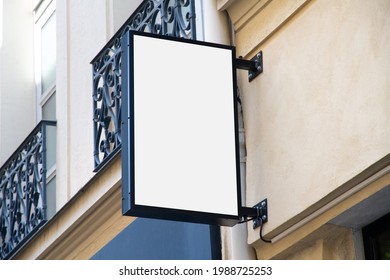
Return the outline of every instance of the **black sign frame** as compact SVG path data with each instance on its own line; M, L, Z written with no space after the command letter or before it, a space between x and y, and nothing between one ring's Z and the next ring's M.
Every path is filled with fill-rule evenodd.
M121 83L122 105L122 211L123 215L140 217L161 219L228 226L234 226L240 221L241 203L240 164L238 126L236 70L235 65L235 47L207 42L190 40L159 35L130 30L122 36L122 54L121 61L122 79ZM135 179L137 166L135 154L136 148L135 138L137 133L137 129L134 121L137 117L134 112L135 101L134 97L139 93L135 93L135 82L134 78L135 68L134 46L135 42L134 38L147 38L155 40L163 40L169 42L174 42L184 46L188 44L219 50L228 51L230 55L231 78L225 82L231 86L230 92L226 92L229 101L232 108L233 130L234 146L230 147L234 150L234 163L235 180L234 185L234 191L229 190L235 194L234 203L237 210L233 213L198 211L195 209L190 209L173 208L149 205L138 204L136 200L137 192L137 187L135 183ZM218 75L218 68L224 66L214 63L213 57L198 57L203 61L204 67L213 67L216 75ZM150 82L153 83L153 75L158 75L156 68L163 70L161 65L149 65L150 69ZM221 191L217 197L211 198L217 202L223 204L225 192ZM183 60L187 56L191 56L191 53L182 53L178 56ZM197 204L202 205L202 199L198 199ZM194 176L201 176L194 170ZM149 55L164 55L163 53ZM205 184L209 178L204 178ZM181 106L174 103L173 106ZM215 160L209 158L204 160ZM203 108L199 108L200 113ZM218 169L218 164L214 167ZM204 197L208 195L205 192ZM190 82L187 86L191 86ZM232 200L229 201L233 205Z

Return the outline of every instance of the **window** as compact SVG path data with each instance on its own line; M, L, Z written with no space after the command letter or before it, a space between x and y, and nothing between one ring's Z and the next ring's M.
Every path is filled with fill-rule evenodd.
M371 260L390 260L390 213L363 228L363 235L365 255L366 259Z
M36 117L37 121L44 119L55 120L56 106L55 107L56 79L56 18L55 7L56 1L47 1L38 1L35 8L35 66L36 96L37 104Z
M56 0L33 0L34 10L35 30L34 34L35 48L34 52L35 58L35 79L36 111L36 122L43 120L56 120ZM47 145L46 162L47 160L47 218L53 216L56 210L56 177L56 131L55 127L47 126L47 137L46 141Z

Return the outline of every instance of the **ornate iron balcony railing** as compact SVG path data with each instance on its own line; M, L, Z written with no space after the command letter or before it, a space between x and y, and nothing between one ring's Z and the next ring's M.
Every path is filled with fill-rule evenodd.
M39 229L46 221L46 136L47 126L55 126L55 121L41 121L13 154L0 169L0 259L7 259Z
M121 144L121 100L121 50L121 37L129 30L135 30L191 39L196 39L195 18L195 11L194 0L149 0L141 2L141 4L120 29L92 61L93 85L93 110L94 114L93 118L94 132L94 155L95 171L99 170L120 150Z

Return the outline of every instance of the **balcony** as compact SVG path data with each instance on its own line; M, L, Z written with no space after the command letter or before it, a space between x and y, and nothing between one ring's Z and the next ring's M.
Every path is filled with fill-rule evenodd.
M30 239L47 220L47 204L46 197L47 175L47 145L48 127L54 127L56 123L53 121L41 121L19 147L5 163L0 170L0 259L9 259L24 243Z
M94 114L93 118L94 134L94 160L95 172L99 171L104 166L121 150L121 121L122 120L121 77L122 70L121 61L122 50L121 45L121 37L129 30L134 30L158 34L191 39L196 39L195 18L195 11L194 0L148 0L142 2L140 5L113 37L91 62L92 66L93 86L93 110Z

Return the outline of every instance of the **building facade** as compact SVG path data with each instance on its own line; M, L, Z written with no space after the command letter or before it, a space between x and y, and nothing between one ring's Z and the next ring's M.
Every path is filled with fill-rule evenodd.
M147 1L103 0L66 1L62 0L13 1L3 0L1 12L0 62L0 216L1 259L383 259L389 259L390 221L390 125L390 80L390 3L385 0L365 1L283 0L151 0ZM251 207L266 198L268 202L268 221L260 228L253 229L251 222L229 227L145 219L122 216L121 111L121 36L126 29L131 29L235 46L237 55L250 61L259 51L263 51L263 72L250 82L247 71L237 70L238 93L241 185L243 204Z

